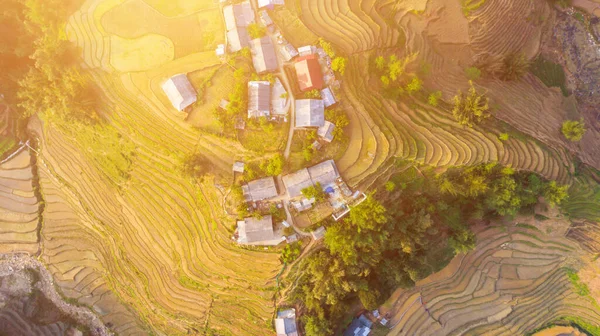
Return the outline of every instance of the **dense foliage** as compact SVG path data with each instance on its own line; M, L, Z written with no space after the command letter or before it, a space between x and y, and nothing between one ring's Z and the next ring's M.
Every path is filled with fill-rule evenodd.
M539 196L544 196L554 204L559 204L566 196L566 187L545 181L535 174L515 171L510 168L491 163L474 166L452 168L441 175L429 170L420 173L415 167L393 177L386 185L385 191L369 195L365 201L352 209L348 218L328 226L325 238L325 248L306 258L294 295L296 300L306 306L308 313L304 320L307 335L327 335L347 309L352 300L359 300L365 308L372 309L381 304L381 300L399 286L411 286L418 280L443 266L444 262L455 253L465 253L475 247L475 237L469 228L469 223L506 215L515 215L520 209L536 204Z
M458 123L465 126L471 127L479 123L490 116L489 107L489 100L485 95L478 93L474 86L472 81L469 81L470 87L466 94L461 91L453 98L454 107L452 111L453 114Z
M577 142L581 140L586 131L585 126L583 119L579 120L580 121L574 120L570 120L566 121L562 124L561 131L564 136L570 141Z

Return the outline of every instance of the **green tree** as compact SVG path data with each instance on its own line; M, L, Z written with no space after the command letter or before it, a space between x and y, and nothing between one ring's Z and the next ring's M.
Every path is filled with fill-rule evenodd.
M556 181L551 181L546 184L544 190L543 194L545 199L551 206L555 206L559 205L568 198L568 186L559 186Z
M499 78L506 81L519 79L528 72L530 65L529 61L523 54L511 53L504 58L502 62L502 66L500 71Z
M479 94L475 88L472 81L469 80L470 88L466 94L459 92L454 98L454 106L452 113L459 124L471 127L475 124L479 123L490 116L489 109L489 99L482 94Z
M373 310L378 308L380 295L379 291L373 288L367 288L358 291L358 296L364 308L368 310Z
M322 38L319 38L318 41L319 46L323 49L328 56L333 59L335 57L335 53L332 46L331 47L331 43L326 41Z
M469 67L465 69L465 74L468 79L474 81L478 80L481 76L481 71L479 68L475 67Z
M388 87L390 83L390 78L387 76L384 75L380 77L380 79L384 87Z
M325 193L323 190L322 186L318 181L316 184L302 189L301 192L304 197L308 199L314 198L318 202L325 200Z
M278 154L267 160L265 164L264 161L261 165L261 168L265 173L268 176L276 176L281 174L283 169L284 161L284 157L280 154Z
M467 229L464 229L454 234L448 241L449 246L454 250L455 254L465 253L475 248L476 238L473 232Z
M321 94L319 90L315 89L308 91L304 93L304 97L308 99L321 99Z
M568 120L563 122L561 130L563 135L570 141L577 142L581 140L586 131L585 124L582 118L578 121L574 120Z
M282 251L281 256L281 261L285 263L290 263L294 261L299 257L301 253L300 244L296 242L296 243L286 245Z
M331 69L341 74L342 75L344 75L345 72L347 59L343 57L336 57L332 60Z
M327 319L308 315L304 319L304 328L306 336L318 336L329 335L333 332L331 324Z
M265 27L260 25L257 23L252 23L247 27L248 35L253 39L260 38L266 35L267 32Z
M500 133L500 135L498 137L499 140L504 141L508 141L510 137L508 133Z
M393 181L388 181L387 183L386 181L385 187L386 191L391 192L395 191L396 185Z
M406 91L410 94L417 92L421 90L422 90L423 84L423 83L419 78L415 76L411 80L407 85L406 87Z
M377 70L382 71L385 69L385 59L384 57L380 55L375 58L375 65Z
M440 91L436 91L431 93L430 93L428 97L428 103L432 106L436 107L439 105L439 101L442 97L442 92Z

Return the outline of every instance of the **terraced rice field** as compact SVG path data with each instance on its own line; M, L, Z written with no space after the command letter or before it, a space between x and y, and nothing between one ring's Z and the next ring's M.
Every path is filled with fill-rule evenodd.
M0 165L0 253L19 252L37 253L39 249L39 238L38 234L39 224L38 210L41 209L34 191L34 178L29 151L24 150L8 161Z
M224 335L233 334L264 335L270 331L275 279L281 265L275 253L240 249L230 238L234 219L225 215L221 207L222 195L215 186L231 180L231 165L237 159L252 158L255 154L243 148L237 141L221 138L198 130L185 120L187 115L172 108L160 86L165 79L175 74L213 68L220 63L212 51L189 50L189 54L152 66L132 73L114 67L114 54L110 41L114 37L103 24L112 10L123 1L89 0L69 20L68 35L80 48L95 81L103 91L104 101L101 112L122 137L133 144L134 151L126 183L119 183L95 165L93 153L48 121L32 126L40 140L41 154L38 159L41 189L46 202L42 238L41 258L52 273L61 291L67 296L92 307L113 330L121 335L160 333L171 335L194 333L201 335L213 329ZM200 152L211 160L216 170L215 178L209 177L201 184L192 183L180 173L180 159L191 152ZM171 20L188 20L190 16L202 16L203 11L219 9L212 1L193 2L148 2ZM133 19L130 25L138 27L140 23ZM142 51L154 46L149 42ZM240 317L247 322L238 324Z
M538 231L513 226L508 228L492 227L478 233L478 243L475 250L465 255L459 255L439 274L435 274L417 283L416 288L396 293L388 304L392 318L389 324L393 326L390 335L522 335L561 317L576 316L596 325L600 322L600 316L591 299L577 294L568 278L564 267L571 266L582 253L577 244L560 237L551 238Z

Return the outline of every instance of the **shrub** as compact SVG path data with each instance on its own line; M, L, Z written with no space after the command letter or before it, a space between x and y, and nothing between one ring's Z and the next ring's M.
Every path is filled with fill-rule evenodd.
M388 181L387 183L386 181L385 187L386 191L391 192L395 191L396 185L393 181Z
M476 124L489 117L490 116L489 109L489 99L484 95L477 92L471 80L470 82L470 88L466 94L460 92L454 98L454 107L452 112L459 124L471 127Z
M580 121L570 120L563 122L561 130L566 139L571 140L569 141L577 142L581 140L586 131L585 126L583 119L578 120Z
M335 57L335 52L332 47L330 42L325 41L323 38L319 38L318 43L319 45L331 59Z
M332 60L331 69L341 74L342 75L344 75L346 66L347 59L343 57L336 57Z
M406 90L409 94L420 91L422 88L422 82L417 76L413 77L411 81L407 84L406 89Z
M436 91L428 95L428 103L432 106L437 107L439 104L439 100L440 100L442 96L442 92L440 91Z
M475 67L469 67L465 69L465 73L466 77L470 80L476 81L477 80L481 77L481 71L479 68Z
M253 39L260 38L266 35L266 28L262 26L257 23L252 23L247 27L248 35Z
M281 261L285 263L290 263L294 261L299 257L301 252L300 246L297 242L292 244L286 245L282 251L281 256Z
M510 137L508 133L500 133L500 135L498 137L499 140L504 141L508 141Z
M525 56L521 54L511 53L503 59L501 71L499 75L499 78L506 81L515 80L521 78L529 69L530 63Z
M315 89L308 91L304 93L304 97L308 99L321 99L321 94L319 90Z
M315 185L307 187L301 190L302 195L306 198L309 199L314 198L318 202L323 201L325 198L325 193L322 188L321 184L318 181Z

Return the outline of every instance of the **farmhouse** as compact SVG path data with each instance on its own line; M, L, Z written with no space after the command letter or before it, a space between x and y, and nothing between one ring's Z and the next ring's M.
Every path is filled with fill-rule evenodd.
M244 171L245 166L244 162L236 161L233 165L233 170L234 172L243 173Z
M247 202L256 202L269 199L278 196L278 193L273 176L260 179L251 181L246 184L242 186L242 189L244 197Z
M339 176L334 160L328 160L308 168L304 168L294 173L283 176L282 179L287 191L288 197L293 198L302 196L302 189L315 185L317 182L320 183L324 190L334 183Z
M275 48L269 36L263 36L262 38L256 39L251 40L249 45L251 50L253 63L255 70L258 74L274 71L278 69L277 57L276 55Z
M301 56L306 56L314 54L318 51L317 50L315 46L307 45L308 46L303 46L297 49L300 55Z
M276 234L273 228L272 216L270 214L259 219L252 217L246 218L242 221L237 221L237 243L245 245L266 245L275 246L282 242L285 238L278 234Z
M272 109L272 113L278 116L283 116L287 115L289 107L289 100L288 94L278 77L276 78L272 89L271 100Z
M334 97L333 93L329 87L327 87L320 91L322 99L323 99L324 103L324 105L326 108L335 104L336 102L335 95Z
M250 39L246 27L255 21L254 13L249 1L247 1L240 3L223 7L223 14L225 21L227 33L227 39L229 46L231 52L236 52L244 48L249 46Z
M343 335L346 336L368 336L371 330L372 322L368 318L361 314L360 317L353 320L349 327L346 330Z
M269 81L249 81L248 84L248 118L268 117L270 116L271 94L271 89Z
M298 332L297 330L295 309L287 309L277 313L277 317L275 320L275 327L277 336L298 336Z
M311 55L302 56L297 59L295 64L295 68L297 76L299 86L302 91L309 91L315 89L321 90L324 85L322 72L321 71L321 66L318 59L318 56L314 54L309 54ZM299 48L300 56L302 53Z
M327 142L331 142L334 138L333 131L335 127L335 125L329 121L325 121L323 126L319 127L317 131L318 136Z
M194 103L197 99L197 95L195 90L187 78L186 74L179 74L172 77L162 84L162 88L165 93L169 99L171 103L177 110L182 111L187 107Z
M295 114L296 114L295 119L295 127L299 128L306 127L320 127L324 125L324 108L323 101L318 99L300 99L295 101L295 105L296 109Z

